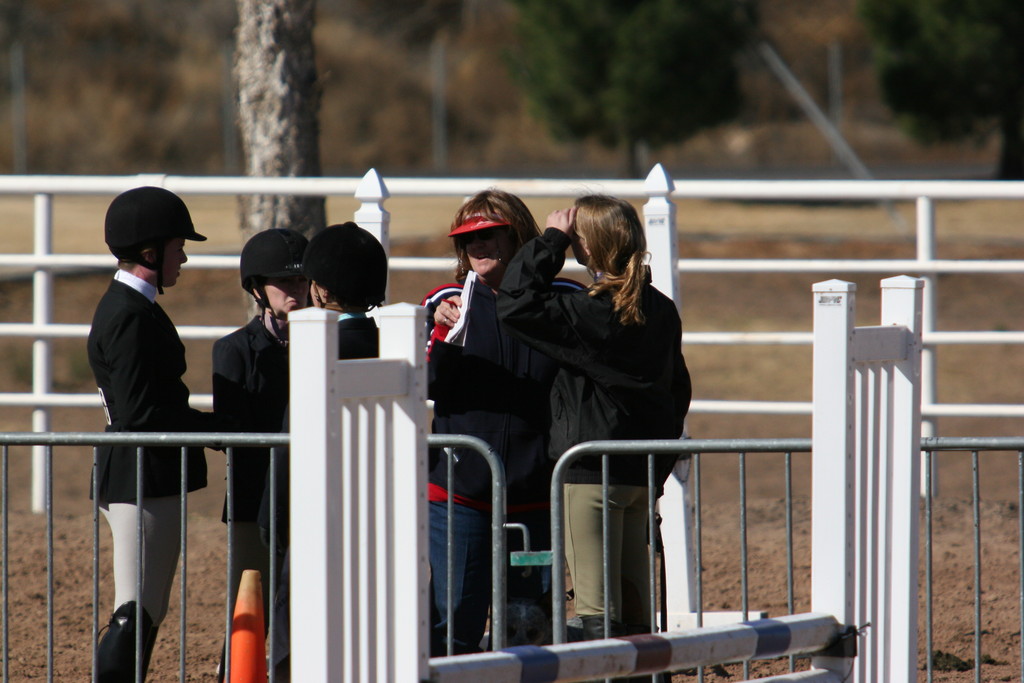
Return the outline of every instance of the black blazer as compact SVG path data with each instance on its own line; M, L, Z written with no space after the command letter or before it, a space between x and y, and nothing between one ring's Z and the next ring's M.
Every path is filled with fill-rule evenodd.
M218 430L213 415L188 407L189 391L181 379L186 369L185 350L173 324L160 306L125 284L113 280L97 306L88 340L88 358L98 386L104 396L108 418L106 431L182 432ZM136 448L129 446L106 446L100 448L97 475L100 500L109 503L135 502L136 498ZM180 494L181 448L152 447L144 449L142 479L144 498ZM187 491L205 487L207 473L205 457L202 448L193 448L189 450Z
M215 414L231 418L246 432L278 432L282 430L284 415L288 405L289 373L287 349L273 338L266 329L260 316L256 316L247 325L220 339L213 345L213 397ZM264 448L235 448L233 452L233 500L235 521L256 522L265 484L271 449ZM226 500L223 520L226 521Z

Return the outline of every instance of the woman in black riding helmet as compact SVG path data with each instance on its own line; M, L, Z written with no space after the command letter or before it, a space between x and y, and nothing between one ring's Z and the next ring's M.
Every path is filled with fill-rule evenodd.
M353 222L345 223L324 228L311 239L303 257L301 273L308 279L311 303L316 307L336 312L338 316L339 360L377 357L379 353L379 337L377 323L367 313L383 303L386 295L388 268L386 252L376 237ZM283 555L282 569L272 610L275 636L270 660L280 683L290 681L290 563L288 554L289 512L289 458L275 458L276 497L271 501L268 478L260 511L259 523L266 537L273 513L277 532L278 552ZM285 414L285 431L289 430Z
M185 241L207 239L196 231L185 203L171 191L155 187L140 187L122 193L112 201L105 218L105 243L118 260L118 270L96 309L87 344L88 356L103 402L109 432L200 432L231 431L234 426L189 406L189 390L182 380L186 368L185 351L174 325L155 299L165 288L176 286L185 257ZM144 447L141 473L137 473L137 449L133 446L102 446L96 449L98 462L94 481L98 505L112 531L115 610L100 642L97 655L98 680L102 683L135 682L137 668L144 678L158 629L165 615L180 551L181 448L175 447ZM206 460L201 447L187 450L188 492L206 486ZM142 523L141 550L138 542L137 521L140 514ZM136 661L137 636L142 644L141 661ZM141 475L142 491L137 491L137 474Z
M286 229L269 229L255 234L244 244L240 259L241 286L255 301L259 310L248 324L215 342L213 349L213 388L214 412L235 419L243 432L276 432L281 430L288 403L289 376L288 365L288 313L309 305L309 285L301 270L302 260L308 241L301 233ZM270 458L270 448L236 448L233 452L231 473L232 489L230 525L232 556L229 592L231 613L242 571L255 568L261 572L265 606L269 606L269 551L261 539L257 520ZM228 522L229 511L226 497L222 521Z

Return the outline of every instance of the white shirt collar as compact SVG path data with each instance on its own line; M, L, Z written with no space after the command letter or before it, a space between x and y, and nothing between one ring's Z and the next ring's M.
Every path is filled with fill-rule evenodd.
M157 288L153 285L138 277L124 270L118 269L114 276L115 281L125 284L145 296L151 303L155 302L157 292Z

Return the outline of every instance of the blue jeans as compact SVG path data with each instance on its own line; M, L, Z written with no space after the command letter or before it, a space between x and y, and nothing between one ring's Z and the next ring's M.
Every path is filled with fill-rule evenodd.
M486 625L491 599L491 513L454 504L453 573L451 577L453 593L454 654L479 652ZM431 626L431 656L446 655L447 621L447 502L430 502ZM509 567L507 571L507 597L539 600L551 590L550 567ZM550 517L548 509L508 514L506 522L525 524L530 533L531 550L550 550ZM522 549L522 534L516 530L507 532L507 548L509 552Z

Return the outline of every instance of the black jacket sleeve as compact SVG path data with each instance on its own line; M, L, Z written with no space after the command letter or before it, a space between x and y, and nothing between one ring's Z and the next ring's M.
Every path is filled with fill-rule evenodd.
M243 355L245 351L229 336L218 340L213 346L213 376L212 381L214 413L242 424L248 414L249 392L246 385L247 364ZM273 429L268 426L268 432Z
M568 295L553 288L552 283L564 265L565 251L571 243L569 237L555 228L548 228L543 234L524 245L509 264L501 284L497 305L499 318L506 331L554 360L576 366L587 366L592 358L591 346L587 342L586 326L602 326L601 321L580 316L572 302L587 295L583 293Z

